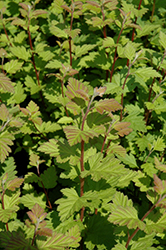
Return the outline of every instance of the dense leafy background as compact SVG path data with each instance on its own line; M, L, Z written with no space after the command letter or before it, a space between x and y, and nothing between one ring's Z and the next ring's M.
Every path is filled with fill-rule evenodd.
M166 76L166 2L158 0L118 0L70 1L59 0L49 1L39 0L33 1L8 0L0 2L1 17L0 28L0 55L1 59L0 86L0 201L0 249L40 249L44 250L59 249L88 249L139 250L165 249L166 239L165 233L166 215L166 167L165 160L166 138Z

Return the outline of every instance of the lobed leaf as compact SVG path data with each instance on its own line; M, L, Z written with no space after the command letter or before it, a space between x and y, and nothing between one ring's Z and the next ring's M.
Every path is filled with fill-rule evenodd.
M11 151L11 150L9 146L13 145L13 140L15 139L14 136L7 131L3 131L5 132L1 132L0 135L0 162L3 163Z
M120 224L118 225L122 226L126 225L129 229L136 229L137 227L141 229L142 231L145 227L145 224L140 220L138 218L136 209L133 207L129 207L117 206L115 211L112 211L112 212L108 219L111 222L115 224Z
M0 90L4 91L5 92L9 92L14 93L14 88L11 81L8 77L1 73L0 74Z
M99 112L101 114L103 114L104 111L113 112L117 111L118 110L122 109L122 106L114 99L104 99L106 100L101 100L97 102L96 101L95 107L98 113Z

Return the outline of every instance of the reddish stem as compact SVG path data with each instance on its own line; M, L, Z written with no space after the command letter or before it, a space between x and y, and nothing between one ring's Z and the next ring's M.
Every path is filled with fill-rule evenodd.
M111 71L110 78L110 83L112 80L113 73L114 71L115 63L117 59L116 54L117 56L117 46L115 49L114 58ZM118 36L116 44L118 44L120 37L123 31L124 27L125 19L122 24L122 27Z
M42 181L43 180L40 181L42 186L47 199L49 206L49 207L52 211L52 206L48 196L48 194L46 190ZM39 166L38 164L37 170L39 178L40 177Z
M166 196L165 194L164 196L159 199L156 204L154 204L148 212L142 217L141 221L145 221L144 220L154 209ZM136 229L130 237L129 236L125 247L128 248L129 244L132 239L140 229L137 227Z
M155 0L154 0L153 5L151 17L151 22L152 22L155 9Z
M135 28L133 28L131 40L133 43L134 40ZM141 6L142 1L143 0L140 0L138 8L139 11ZM135 21L134 23L135 25L137 21L137 17L135 17ZM129 66L129 58L127 61L127 66Z
M2 195L2 209L5 210L4 203L4 198L5 190L3 190ZM9 231L8 223L6 223L6 230Z

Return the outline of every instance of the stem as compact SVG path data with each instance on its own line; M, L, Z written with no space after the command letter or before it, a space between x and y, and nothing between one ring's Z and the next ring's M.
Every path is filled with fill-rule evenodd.
M48 196L48 194L46 190L42 181L43 180L40 181L42 186L47 199L49 206L49 207L52 211L52 206ZM38 175L40 178L39 166L38 164L37 169Z
M165 197L166 199L166 195L165 195L159 199L156 204L154 204L148 212L142 217L141 221L145 221L144 220L154 209ZM125 247L128 248L129 244L132 239L140 229L137 227L136 229L130 237L129 236L126 244Z
M104 5L102 5L101 11L102 13L103 21L104 23L105 18L104 9ZM106 25L103 27L103 32L104 38L107 38ZM106 71L106 81L108 81L108 75L109 71L107 69ZM109 57L108 52L106 52L107 59Z
M4 203L4 198L5 190L3 190L2 195L2 209L5 210ZM8 223L6 223L6 230L9 231ZM2 188L3 188L3 187L2 186Z
M72 38L73 37L69 36L69 46L70 60L70 66L72 66L72 47L71 42ZM73 0L72 1L72 7L71 16L70 31L72 30L73 20L74 6Z
M117 52L117 48L116 46L115 50L113 63L110 76L110 83L112 80L112 78L114 70L115 63L118 58L117 56L116 58ZM119 40L124 28L124 23L125 25L126 18L124 18L121 29L118 36L116 44L118 44Z
M60 80L61 84L62 97L64 98L64 93L63 89L64 81L63 83L64 78L63 76L63 80ZM66 114L69 118L69 114L66 107L64 107L65 109Z
M152 22L155 9L155 0L154 0L153 5L151 17L151 22Z
M39 75L37 71L35 62L33 49L31 35L29 28L29 23L28 25L28 29L27 27L28 31L28 34L30 46L32 54L32 63L34 67L37 80L38 84L38 86L42 86L40 85L39 76Z
M150 87L148 99L148 102L150 102L152 91L153 85L155 81L156 77L154 77L152 83ZM149 117L149 114L152 112L147 109L145 111L145 119L146 125L147 125ZM157 69L157 73L159 71L160 67L163 62L166 55L166 49L165 49L163 57L160 64ZM164 76L164 78L166 74L165 72Z
M12 45L10 41L9 37L7 33L7 31L4 24L3 19L3 15L1 10L1 18L4 31L7 38L11 47L12 47Z
M81 172L85 171L84 170L84 140L81 140L81 155L80 160ZM93 95L89 103L85 114L83 118L81 129L81 131L83 131L86 118L90 109L91 104L94 98L94 97ZM80 178L80 196L82 197L84 194L84 182L85 182L84 178ZM85 208L83 206L81 210L80 217L81 221L83 221L84 213Z
M122 108L123 108L123 97L124 97L123 92L128 76L129 78L130 73L130 69L132 65L133 64L131 64L128 69L128 72L123 84L122 88L121 101ZM122 110L121 108L120 115L120 121L122 121L122 115L123 109Z
M30 23L30 19L29 18L27 30L28 32L29 42L32 55L32 63L35 70L35 72L37 80L38 86L41 87L40 81L39 78L39 72L38 74L35 62L33 49L31 35L29 27ZM40 90L39 94L40 92L40 97L45 108L45 106L44 99L42 94L41 90Z
M135 28L133 28L131 40L133 43L134 40ZM140 0L138 8L139 11L141 6L142 1L143 0ZM137 19L137 17L135 17L134 25L135 23L136 25ZM129 66L129 58L127 61L127 66Z
M153 148L152 148L149 153L144 162L145 164L147 161L147 160L152 153L153 152Z

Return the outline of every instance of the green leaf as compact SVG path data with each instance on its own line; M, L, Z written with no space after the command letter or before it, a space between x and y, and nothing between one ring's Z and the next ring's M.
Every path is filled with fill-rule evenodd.
M88 233L85 238L85 244L87 249L112 249L112 248L115 244L115 238L111 236L115 235L114 234L114 226L110 223L108 222L107 217L108 216L104 216L99 213L90 216L87 222L87 227Z
M69 124L74 122L74 120L70 117L65 116L61 117L58 121L58 123L63 124L68 124L69 122Z
M55 157L59 155L58 144L57 145L58 141L54 139L50 139L49 142L47 142L41 145L38 149L38 151L45 152L43 153L50 154L51 157Z
M27 89L30 89L31 95L32 95L40 91L41 89L41 87L35 83L35 82L31 76L27 75L25 78L25 83L24 81L25 85L29 88Z
M41 122L43 123L39 126L40 125L36 125L36 126L40 132L41 133L47 133L54 132L58 130L61 130L61 126L60 125L56 123L53 123L50 121L46 122Z
M103 42L103 46L104 48L108 47L112 47L115 43L112 37L106 37L108 38L104 38Z
M11 47L10 49L13 54L20 59L27 61L28 61L31 56L30 52L26 50L27 49L23 46L16 46L18 47L14 46L16 47Z
M156 142L156 140L153 142L154 150L159 151L163 152L162 151L164 150L165 146L166 146L162 137L161 138L159 137L158 137Z
M67 38L68 36L66 32L62 29L59 28L53 24L49 27L51 33L55 36L58 37L63 38Z
M28 209L32 209L35 204L37 203L40 207L44 208L46 207L46 203L47 202L43 201L43 199L45 196L45 194L40 195L42 196L37 196L37 197L32 194L25 194L27 195L23 195L20 199L20 201L24 206L30 208Z
M89 50L91 50L96 47L95 43L94 45L90 44L85 44L82 46L76 46L75 50L75 54L76 58L78 58L82 56L83 55L87 54Z
M59 204L58 208L59 214L61 221L63 221L70 217L74 212L78 212L84 205L84 200L80 198L74 188L65 188L67 189L62 189L61 192L64 193L62 194L68 198L64 198L58 199L55 203L55 204Z
M163 233L161 232L165 231L166 216L165 212L155 224L153 221L147 220L146 222L145 233L150 234L153 232L159 233Z
M142 192L146 192L149 188L151 183L151 179L150 177L145 175L146 174L140 171L137 171L137 175L133 178L133 181L137 187L140 187L140 191Z
M56 171L54 166L49 167L47 170L45 170L43 174L40 175L40 177L43 183L45 188L47 189L50 188L54 188L57 184L56 179L57 181L57 176ZM39 186L43 187L42 186L42 185L39 184Z
M14 232L16 231L11 232L7 231L8 232L0 232L0 237L1 247L5 248L3 249L14 250L26 250L24 249L33 250L37 250L36 247L32 246L31 247L31 242L28 241L30 240L25 239L25 235L20 231Z
M10 79L6 76L5 75L5 74L0 73L0 89L1 91L14 93L14 88Z
M63 66L62 65L61 61L56 60L58 59L54 59L52 60L48 63L47 63L45 67L47 68L54 69L59 69Z
M22 84L20 83L22 82L18 82L16 86L15 87L15 92L12 98L14 101L15 102L18 104L19 104L24 101L27 95L25 94L24 93L24 89Z
M7 131L3 131L5 132L1 132L0 135L0 162L3 163L11 151L11 150L9 146L13 145L13 140L15 139L14 136Z
M136 160L133 154L132 153L128 154L130 155L126 154L125 157L118 156L118 157L124 164L128 165L132 168L138 168L138 166L136 162Z
M137 241L134 241L131 247L131 250L144 250L142 249L154 250L153 246L152 248L150 247L154 244L155 240L154 238L155 234L153 233L148 235L147 235L144 237L139 238Z
M8 72L6 73L14 74L22 68L23 62L19 62L18 60L10 60L12 61L8 62L4 65L4 69Z
M9 112L5 104L1 104L0 109L0 120L4 121L3 122L7 121L7 119L9 116Z
M161 31L160 30L159 37L159 42L164 49L166 49L166 34Z
M115 224L120 224L118 225L122 226L126 225L129 229L136 229L137 227L143 230L145 226L143 222L142 221L138 219L137 210L133 207L127 207L127 205L124 209L124 207L119 205L120 206L116 206L116 210L112 212L108 219L111 222Z
M120 176L124 175L129 171L123 167L124 166L120 164L120 161L113 156L108 156L104 158L103 159L103 155L101 153L97 153L89 158L89 162L90 170L85 170L81 173L81 177L84 178L90 175L91 175L93 180L95 181L99 181L102 178L109 180L111 176L118 176L119 179L120 177Z
M122 106L114 99L103 99L105 100L101 100L97 102L96 101L95 107L98 113L99 112L101 114L103 114L104 111L113 112L117 111L118 110L122 109Z
M133 46L131 42L127 43L127 44L124 48L124 56L131 61L132 61L133 58L134 60L135 54L136 52L134 47Z
M146 173L148 173L146 174L153 178L153 175L156 174L157 174L158 170L156 169L155 168L153 163L145 162L147 163L142 164L141 167L144 171Z
M84 131L80 130L78 127L74 126L68 126L64 128L64 132L65 132L67 138L70 145L71 146L75 145L76 144L81 142L82 140L86 142L87 144L89 140L89 138L94 138L92 137L97 136L97 138L99 134L93 130L89 130L91 129Z
M72 247L73 245L75 246L79 246L78 241L79 243L80 237L76 236L70 236L64 235L60 233L54 233L54 234L50 239L50 237L45 241L43 241L37 240L37 245L38 249L47 250L55 249L60 250L64 250L64 249Z
M106 154L113 154L118 155L125 158L126 154L126 149L122 147L123 146L116 144L114 144L108 147L106 152L108 153Z
M116 245L114 245L116 246L111 249L113 250L126 250L126 247L123 245L119 243Z
M146 81L150 78L159 77L161 77L161 74L159 73L151 67L145 67L147 68L143 67L141 67L137 69L134 73L135 74L139 77L143 79L145 81Z

